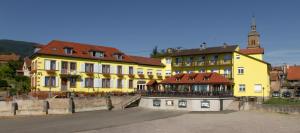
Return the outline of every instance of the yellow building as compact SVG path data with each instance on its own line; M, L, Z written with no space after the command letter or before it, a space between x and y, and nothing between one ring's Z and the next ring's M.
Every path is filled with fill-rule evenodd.
M145 90L148 82L152 80L161 81L165 76L164 66L159 59L127 55L115 48L69 42L59 41L55 40L44 46L32 56L32 68L31 85L34 90L39 91L70 92L132 92L138 90Z
M248 35L248 46L246 49L242 49L237 45L230 45L224 44L223 46L215 47L206 47L205 43L198 48L190 49L167 49L166 53L160 57L168 70L171 70L172 75L182 73L212 73L210 72L218 73L229 79L233 81L233 90L234 96L239 97L243 96L250 97L266 97L270 95L270 81L268 72L271 65L264 61L263 60L264 49L260 47L259 39L260 35L256 30L255 20L253 19L251 27L251 31Z

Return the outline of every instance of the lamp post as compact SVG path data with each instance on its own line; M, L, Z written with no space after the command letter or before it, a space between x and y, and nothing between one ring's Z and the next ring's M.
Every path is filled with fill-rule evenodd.
M263 103L264 101L264 86L263 88Z

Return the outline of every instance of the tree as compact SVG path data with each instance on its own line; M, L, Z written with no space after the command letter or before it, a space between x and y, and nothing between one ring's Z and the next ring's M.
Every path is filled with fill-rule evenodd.
M153 58L153 57L157 57L158 53L158 48L159 47L155 46L152 51L152 52L150 56Z

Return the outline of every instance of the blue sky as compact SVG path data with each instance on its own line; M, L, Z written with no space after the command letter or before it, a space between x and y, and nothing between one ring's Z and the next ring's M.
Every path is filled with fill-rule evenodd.
M257 29L261 36L261 46L265 48L265 60L275 65L284 63L293 64L300 64L300 3L296 0L281 0L276 1L262 0L201 0L194 1L184 0L179 1L173 0L138 0L134 1L130 0L57 0L0 0L0 39L13 39L18 40L31 41L45 44L54 39L61 40L104 45L116 47L127 53L137 55L147 56L156 45L160 48L176 47L191 48L199 47L202 42L206 42L208 46L215 46L223 44L225 42L231 44L238 44L242 47L246 47L247 35L250 29L251 17L254 13L257 21Z

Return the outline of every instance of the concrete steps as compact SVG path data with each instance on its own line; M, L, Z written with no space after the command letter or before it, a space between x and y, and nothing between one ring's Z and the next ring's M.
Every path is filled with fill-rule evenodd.
M127 99L126 99L120 103L116 105L115 104L113 110L123 110L128 106L135 102L141 98L141 96L142 95L138 94L134 96Z

